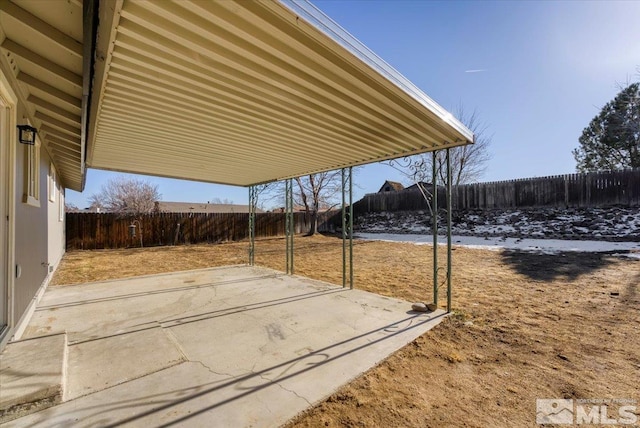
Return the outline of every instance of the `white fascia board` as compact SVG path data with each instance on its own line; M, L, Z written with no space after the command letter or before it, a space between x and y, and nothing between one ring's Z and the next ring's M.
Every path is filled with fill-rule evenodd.
M356 38L307 0L277 0L283 5L352 54L413 98L455 129L466 138L468 143L474 143L474 136L472 132L449 112L437 103L408 79L368 48Z

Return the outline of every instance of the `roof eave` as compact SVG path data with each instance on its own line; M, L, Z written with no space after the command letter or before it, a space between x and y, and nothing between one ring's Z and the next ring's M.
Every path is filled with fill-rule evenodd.
M124 3L124 0L117 0L110 2L99 2L99 23L94 32L96 34L94 74L87 104L89 105L86 120L87 125L84 143L83 161L92 168L113 170L180 178L190 180L246 186L341 168L360 165L472 143L473 133L412 83L335 23L309 2L296 2L289 0L281 0L277 3L264 3L264 9L269 8L273 17L279 17L281 22L291 26L300 16L300 23L307 23L299 27L304 34L314 41L331 55L335 53L339 60L351 61L358 64L352 67L356 71L355 76L363 76L373 82L381 93L394 95L393 101L404 109L420 119L407 119L407 124L412 120L417 124L414 129L421 129L411 136L404 121L397 129L393 120L385 118L383 127L397 131L392 137L400 135L407 136L412 142L404 144L392 139L379 139L373 143L363 137L366 126L358 128L352 125L348 133L357 134L357 140L348 151L353 152L347 156L338 157L328 156L321 162L319 156L304 158L304 162L298 162L299 168L295 170L295 162L286 170L269 166L251 176L240 176L220 173L212 176L194 172L195 170L204 171L206 162L212 162L227 158L211 151L221 146L220 139L229 138L230 148L234 140L244 138L241 134L231 134L227 137L217 137L213 122L208 119L204 126L211 129L206 136L213 136L204 144L200 141L193 145L179 146L186 143L182 141L173 141L176 150L186 147L193 152L202 150L201 154L188 153L189 160L197 164L202 163L203 167L193 168L190 163L187 171L185 166L178 165L166 154L156 154L153 150L164 151L169 147L162 143L169 136L169 132L175 132L179 124L185 121L184 114L169 126L163 127L162 114L152 108L149 113L149 98L145 95L143 104L137 103L139 94L132 95L122 91L131 85L140 85L133 62L127 63L128 55L147 55L147 51L138 50L137 39L142 34L150 40L149 36L153 31L139 23L131 24L132 20L126 17L122 22L127 39L123 41L118 38L119 25L121 14L127 13L135 18L142 9L137 3ZM210 66L210 62L203 65L200 59L193 66L189 63L185 63L185 51L180 51L176 54L163 51L162 59L168 62L170 66L175 65L174 70L181 66L190 74L188 67L200 68L193 75ZM160 84L164 69L154 63L153 73L158 73L160 79L142 82L157 92L153 103L163 102L167 95ZM176 89L187 87L193 92L197 89L208 91L207 87L199 86L202 82L194 80L188 75L166 93L176 93ZM215 110L218 98L214 98L207 94L210 98L186 98L178 100L178 108L184 109L185 103L198 99L198 109L211 106ZM235 160L238 170L245 169L251 173L252 164L241 155ZM114 58L122 63L113 66L111 70L117 76L120 72L120 78L110 78L117 90L108 89L111 63ZM352 121L362 120L363 125L376 124L372 119L370 123L361 118L374 116L370 111L363 108L364 113ZM249 145L258 133L271 132L272 122L269 129L264 126L242 143ZM145 164L122 158L122 150L132 150L131 159L143 158ZM274 144L260 140L262 144L272 144L265 147L272 159L277 155ZM277 138L282 124L273 125L274 132L268 135L267 140ZM137 143L142 139L148 142L149 149L143 153ZM357 96L353 96L346 109L357 109ZM339 137L335 122L329 137L337 141ZM124 47L120 46L114 57L114 48L118 40L124 43ZM160 25L155 22L142 20L146 25L148 21L155 31ZM237 124L229 121L222 124L229 129ZM439 138L422 140L420 132L424 132L428 139L435 135ZM217 100L215 104L205 105L209 99ZM366 144L366 152L356 152ZM134 112L133 116L125 115L128 110ZM168 9L160 11L168 14L173 11ZM305 138L309 138L309 132L305 129ZM229 116L240 116L233 111ZM301 122L297 121L299 135ZM154 129L156 123L160 126L160 130ZM207 114L215 115L211 110L207 110ZM117 133L113 131L114 125L118 127ZM204 26L202 31L209 31L208 27ZM323 145L328 137L323 135ZM369 80L355 80L359 82L369 82ZM107 100L103 108L105 93ZM167 20L171 25L176 21ZM135 32L141 27L143 32ZM398 116L405 114L403 110ZM339 147L347 147L344 143ZM199 52L197 58L202 58ZM100 132L97 131L100 122ZM319 135L314 135L315 141ZM246 151L246 146L240 149ZM140 125L135 124L136 119ZM264 108L266 104L259 106ZM255 164L255 158L251 161Z
M87 139L89 127L89 119L92 89L91 81L93 81L95 57L95 49L97 33L98 19L98 11L99 5L98 0L84 0L83 5L83 78L82 96L81 117L81 135L80 172L82 177L79 189L73 189L83 192L86 182L87 169L86 167Z
M282 4L314 26L320 31L386 78L454 128L465 138L467 144L474 144L474 134L461 122L432 99L408 79L381 58L365 45L307 0L277 0Z

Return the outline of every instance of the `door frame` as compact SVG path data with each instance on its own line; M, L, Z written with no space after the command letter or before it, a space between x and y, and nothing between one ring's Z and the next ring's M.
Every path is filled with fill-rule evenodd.
M0 326L0 349L1 351L12 336L15 325L14 300L15 272L15 213L16 203L15 195L16 153L17 135L16 131L17 121L17 97L1 69L0 72L0 147L1 161L0 169L2 176L0 176L0 205L8 217L8 221L0 219L6 226L6 230L0 230L6 238L0 242L3 251L0 260L1 267L0 272L6 282L6 291L0 291L5 296L0 296L0 304L5 305L6 326ZM0 320L0 324L5 321Z

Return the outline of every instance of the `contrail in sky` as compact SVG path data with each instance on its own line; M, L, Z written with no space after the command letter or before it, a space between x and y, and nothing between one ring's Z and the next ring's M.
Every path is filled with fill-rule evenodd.
M487 69L473 69L469 70L465 70L465 73L476 73L488 71Z

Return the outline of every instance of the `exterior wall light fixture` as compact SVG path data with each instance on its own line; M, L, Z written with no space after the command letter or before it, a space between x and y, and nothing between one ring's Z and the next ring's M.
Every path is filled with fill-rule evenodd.
M29 125L18 125L17 127L19 131L19 142L23 144L34 145L37 133L37 129Z

